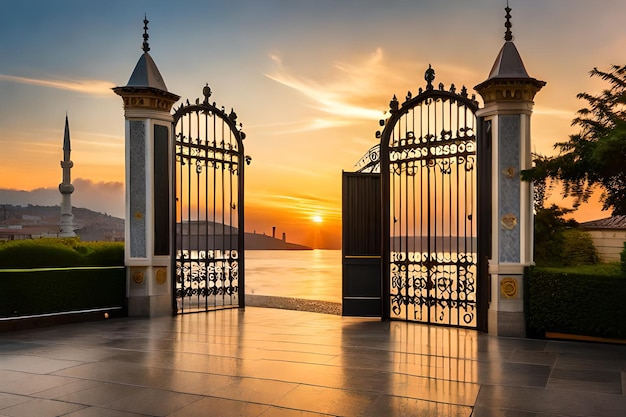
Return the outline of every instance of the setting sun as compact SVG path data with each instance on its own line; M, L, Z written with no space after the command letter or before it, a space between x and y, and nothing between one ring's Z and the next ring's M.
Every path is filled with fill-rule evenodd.
M323 218L319 215L316 215L312 217L312 221L315 223L321 223L323 222Z

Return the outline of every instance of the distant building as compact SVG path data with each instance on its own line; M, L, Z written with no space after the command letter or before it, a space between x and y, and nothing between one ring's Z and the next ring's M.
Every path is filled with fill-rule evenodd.
M60 231L58 235L60 237L76 237L72 211L71 195L74 191L74 187L71 183L71 168L73 167L73 163L70 158L71 149L70 140L68 116L66 114L65 123L65 128L63 146L63 161L61 161L61 166L63 171L62 182L59 186L59 190L62 196L61 209Z
M616 262L620 261L620 254L624 248L624 243L626 240L626 215L617 215L607 218L585 222L580 224L580 228L589 233L598 252L599 257L602 262Z

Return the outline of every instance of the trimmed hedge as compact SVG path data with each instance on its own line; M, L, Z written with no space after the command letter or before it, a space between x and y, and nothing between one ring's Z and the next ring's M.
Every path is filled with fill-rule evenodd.
M124 244L117 242L82 242L77 238L45 238L39 239L12 241L0 243L0 317L12 317L76 311L90 309L125 306L126 284L124 261Z
M626 338L626 277L618 272L613 272L608 275L601 275L601 270L593 273L559 271L552 268L531 267L527 270L526 289L526 319L529 336L543 337L546 331L610 338Z
M39 239L12 241L0 243L0 269L15 268L48 268L78 266L124 266L124 242L82 242L77 238L44 238Z
M0 317L10 317L74 311L89 309L111 307L125 307L126 281L125 266L105 268L74 268L30 270L6 270L0 271Z

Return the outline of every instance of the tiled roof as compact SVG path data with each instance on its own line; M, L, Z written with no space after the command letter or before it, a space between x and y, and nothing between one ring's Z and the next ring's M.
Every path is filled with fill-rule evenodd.
M513 42L505 42L496 59L490 72L488 79L499 78L530 78L525 68L519 53Z
M152 57L146 52L140 57L140 58L128 82L127 86L132 87L149 87L158 89L164 91L168 91L163 79Z
M593 229L626 229L626 215L618 215L602 219L585 222L580 224L580 227L584 228Z

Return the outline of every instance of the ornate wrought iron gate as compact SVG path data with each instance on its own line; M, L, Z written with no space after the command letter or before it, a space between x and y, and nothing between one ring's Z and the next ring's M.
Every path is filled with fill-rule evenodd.
M391 102L389 119L380 123L384 125L380 145L380 165L382 192L383 246L382 250L383 280L383 314L387 318L463 327L477 327L478 247L477 243L476 140L477 121L475 115L478 105L473 96L469 97L464 86L458 94L453 84L447 91L441 83L437 89L433 86L434 70L429 66L425 76L427 83L425 90L419 89L418 96L412 97L410 91L401 105L395 96Z
M250 158L244 155L243 140L246 136L236 124L237 114L231 110L230 115L209 102L211 91L207 84L203 90L204 100L182 105L175 111L173 124L175 153L173 190L174 200L174 226L175 234L173 268L176 274L173 291L174 311L180 313L203 311L244 306L244 165L250 162Z

